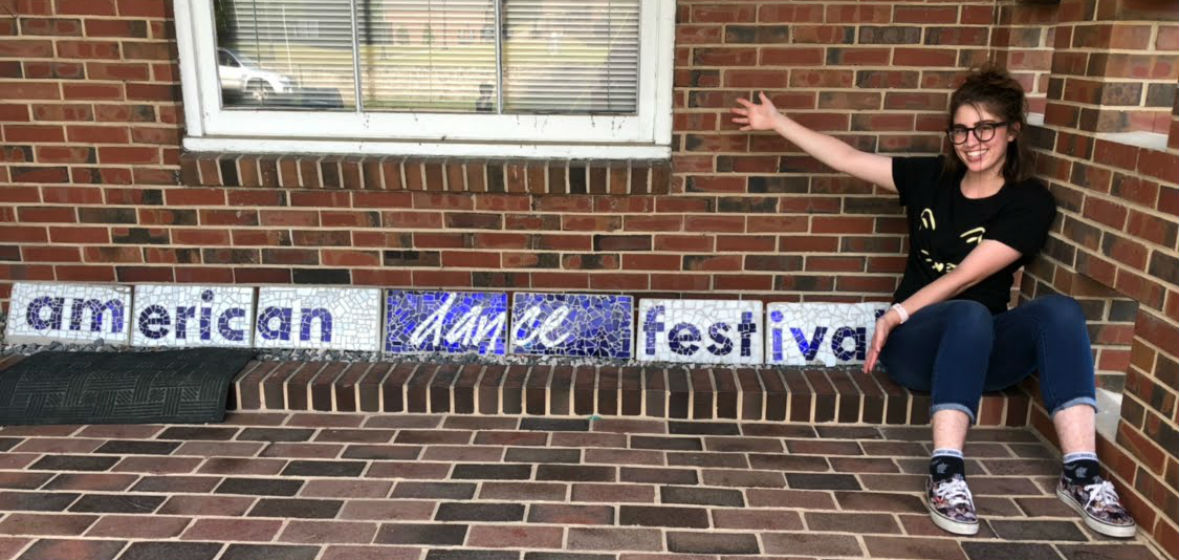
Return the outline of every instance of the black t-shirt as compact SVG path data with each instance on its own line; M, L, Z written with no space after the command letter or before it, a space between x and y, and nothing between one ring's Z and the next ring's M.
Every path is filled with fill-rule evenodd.
M941 157L894 158L892 175L908 217L910 236L910 250L903 278L893 297L895 302L903 301L956 266L984 239L996 240L1020 252L1022 256L1017 261L961 293L954 298L981 302L995 314L1006 310L1014 273L1038 252L1043 245L1056 212L1055 200L1043 184L1035 179L1004 185L997 194L981 199L971 199L964 197L959 187L964 171L954 174L945 172Z

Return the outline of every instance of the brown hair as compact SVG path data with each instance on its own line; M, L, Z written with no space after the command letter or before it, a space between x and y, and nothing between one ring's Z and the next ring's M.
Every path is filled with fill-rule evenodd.
M1027 104L1023 87L1004 68L991 64L970 71L964 82L952 93L948 114L948 126L952 125L955 112L963 105L978 106L1008 122L1008 131L1014 134L1014 139L1008 143L1003 171L1005 181L1011 183L1025 180L1033 175L1031 154L1023 137L1027 129ZM954 152L953 146L948 142L949 154L944 160L947 171L957 174L963 170L964 165Z

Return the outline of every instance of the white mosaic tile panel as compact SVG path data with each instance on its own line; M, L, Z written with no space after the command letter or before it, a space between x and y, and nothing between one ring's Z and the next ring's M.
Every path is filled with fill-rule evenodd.
M761 364L763 360L762 303L758 301L716 300L684 300L642 299L639 306L635 356L637 360L719 364Z
M19 343L58 341L87 344L100 339L109 344L128 345L131 326L128 315L131 309L132 295L130 286L79 284L16 282L13 287L6 327L6 342Z
M260 287L255 326L254 346L260 348L289 348L331 350L353 350L376 351L380 350L381 328L380 319L382 307L380 288L276 287Z
M772 303L767 306L766 329L766 340L767 364L836 366L863 363L867 352L867 344L871 342L878 310L888 309L888 304L882 303L843 304L829 303Z
M135 285L134 290L134 321L132 333L132 346L191 347L205 346L228 347L250 347L252 342L254 291L251 287L229 286L162 285Z

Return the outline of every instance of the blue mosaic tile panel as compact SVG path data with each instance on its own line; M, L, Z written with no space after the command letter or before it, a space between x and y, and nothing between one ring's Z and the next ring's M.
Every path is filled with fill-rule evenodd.
M634 301L631 296L614 295L528 293L515 293L513 299L511 348L513 353L627 359L632 357L633 324L632 320Z
M379 288L280 287L259 287L257 314L255 320L255 348L294 348L301 349L378 351L380 347L381 294Z
M16 282L13 286L5 332L6 341L10 343L36 343L56 341L87 344L100 339L109 344L128 345L131 330L128 314L131 309L132 295L130 286L21 282Z
M761 364L763 360L762 303L758 301L718 300L685 300L641 299L639 308L635 355L639 361L660 361L711 364Z
M766 333L767 364L836 366L863 363L867 352L867 345L871 342L877 317L889 306L885 303L840 304L834 303L772 303L767 306Z
M253 331L254 288L249 287L231 286L159 285L135 285L134 290L134 327L132 331L132 345L147 347L195 347L204 346L227 347L251 347Z
M506 351L506 334L508 319L508 297L504 293L427 291L388 290L386 301L384 350L393 353L420 353L429 352L452 353L476 353L482 355L504 355Z

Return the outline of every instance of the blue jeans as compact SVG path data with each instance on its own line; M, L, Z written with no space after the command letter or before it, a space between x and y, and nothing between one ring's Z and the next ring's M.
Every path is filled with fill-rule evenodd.
M910 389L931 393L931 413L950 408L964 412L975 422L978 404L983 392L999 390L1016 384L1035 370L1040 374L1039 383L1045 407L1053 416L1058 410L1085 403L1096 409L1094 366L1085 318L1078 303L1067 296L1052 295L1037 298L1013 309L993 316L985 306L975 301L951 300L923 307L890 333L879 358L892 381Z

